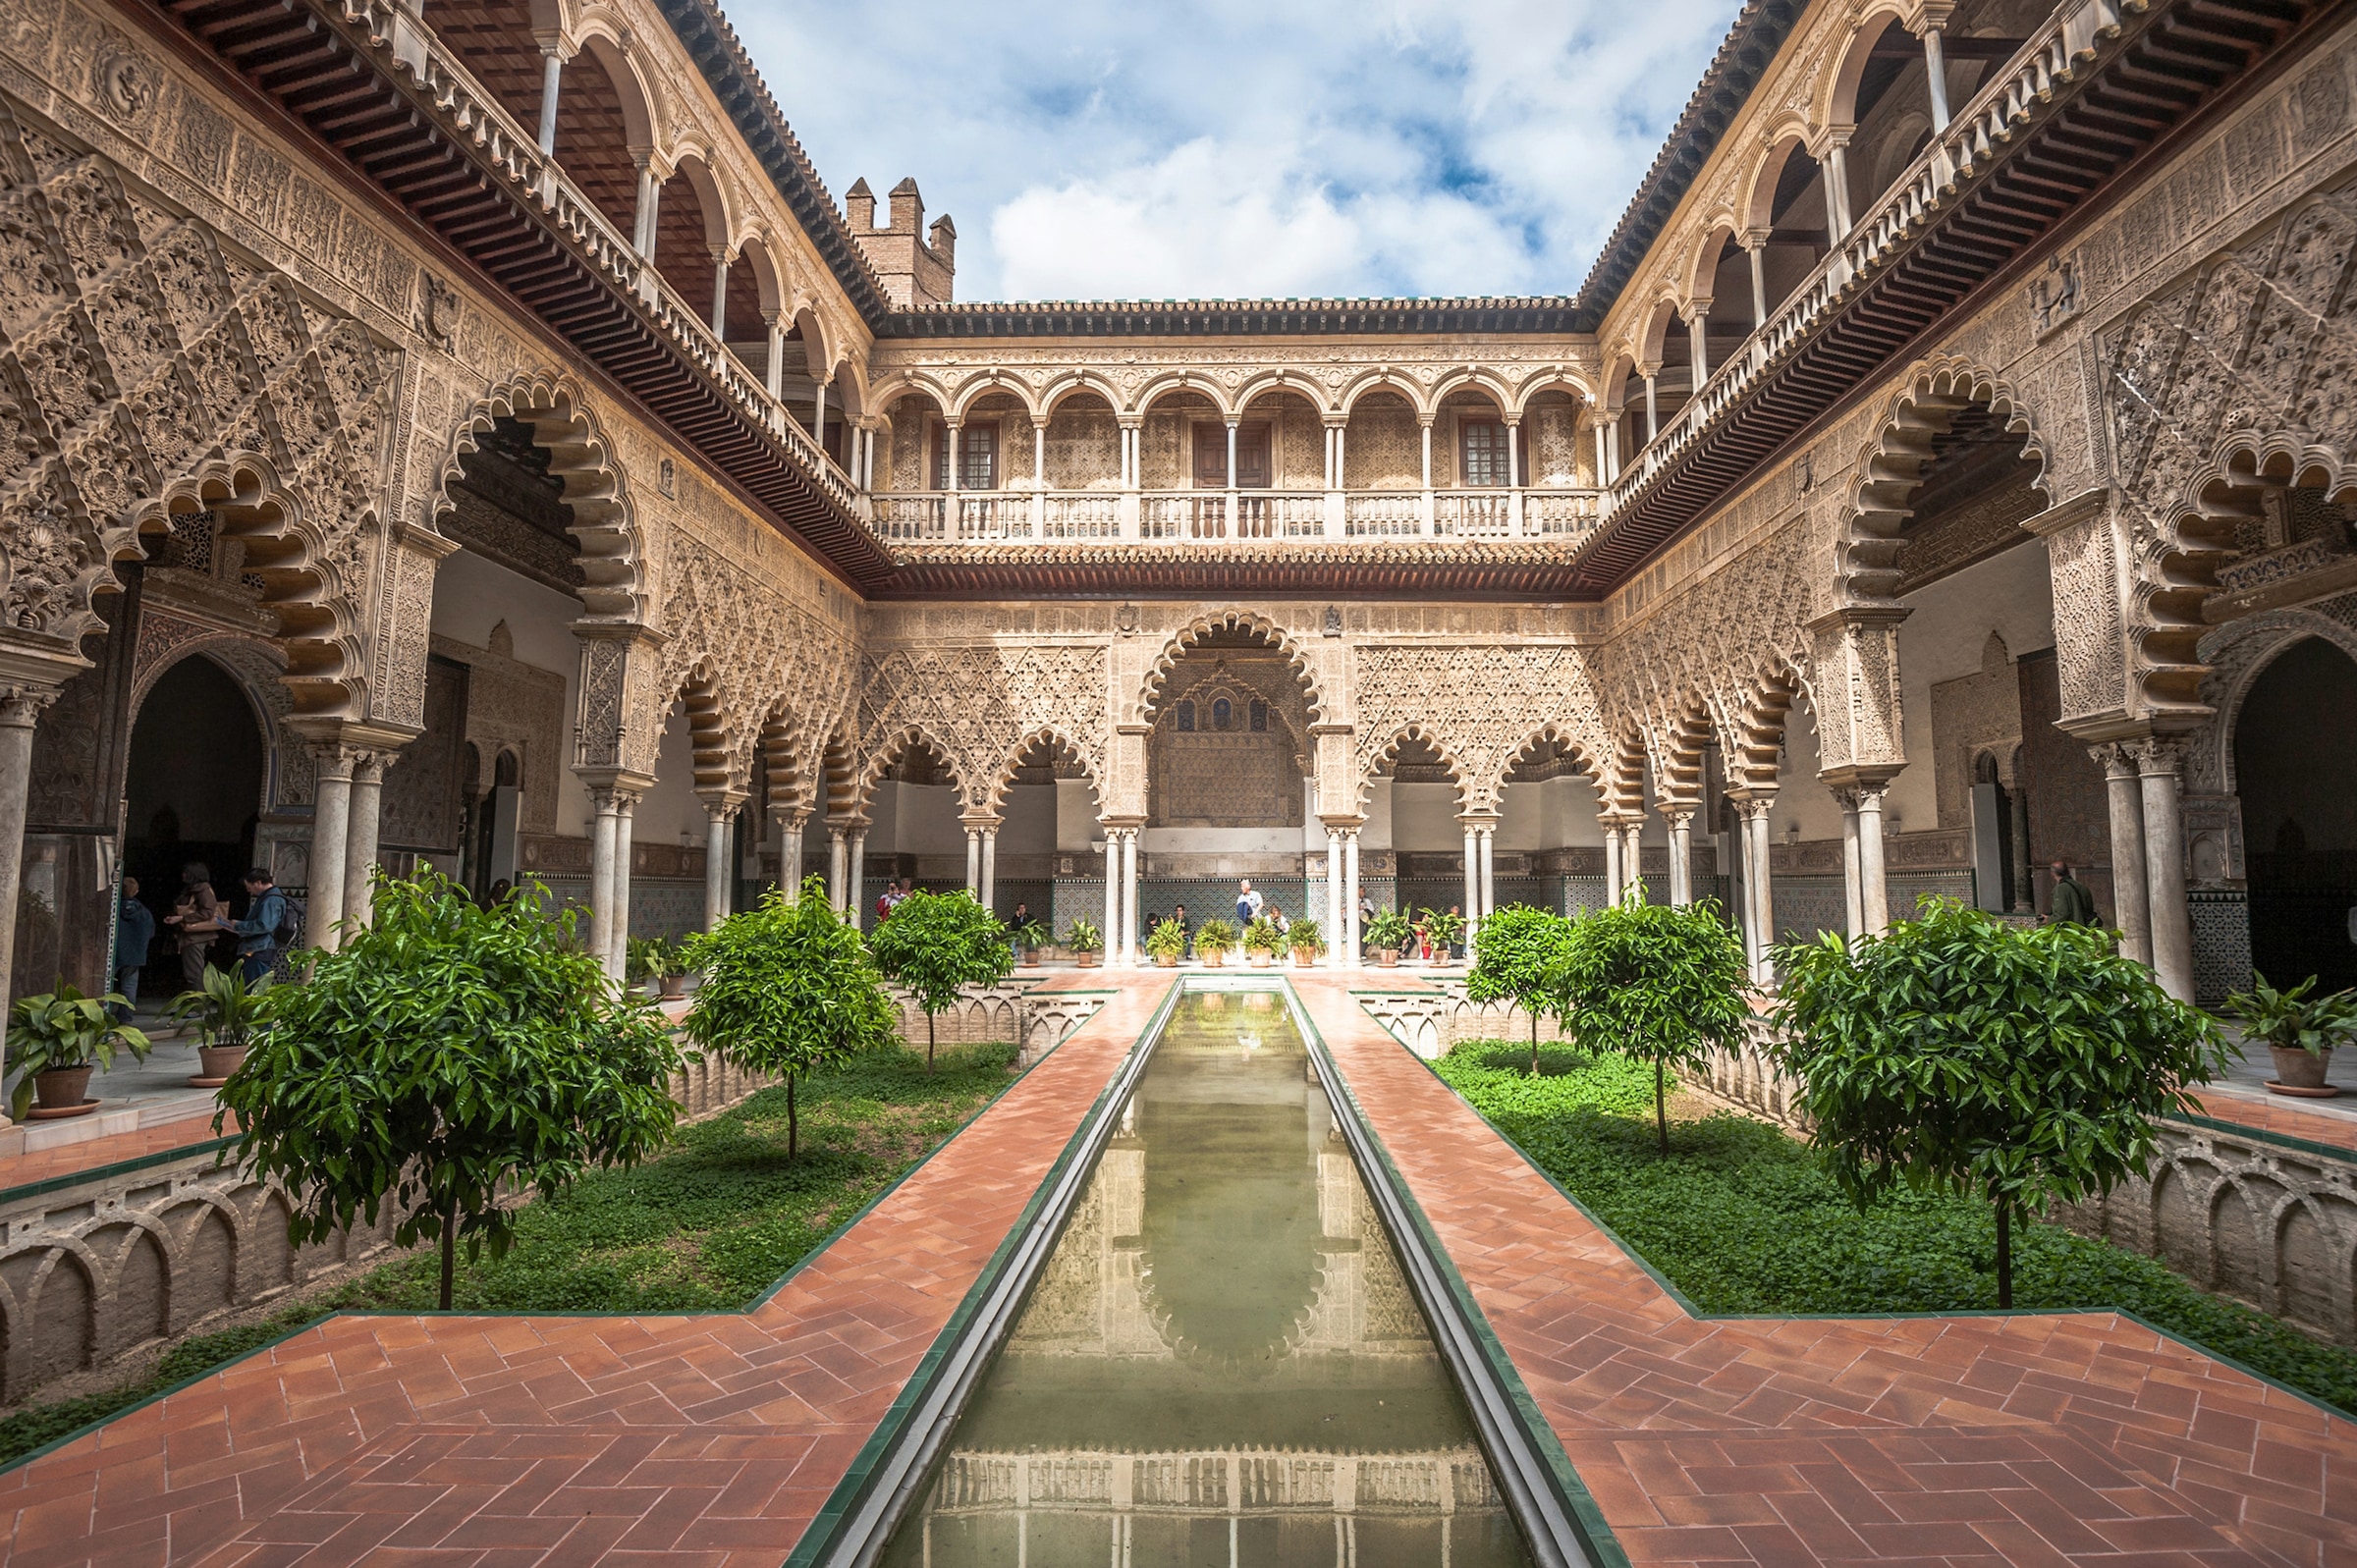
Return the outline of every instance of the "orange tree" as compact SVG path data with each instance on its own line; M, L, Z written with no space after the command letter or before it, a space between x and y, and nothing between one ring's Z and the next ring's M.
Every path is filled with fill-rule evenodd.
M904 899L868 938L870 949L881 972L909 992L928 1020L927 1071L934 1062L937 1014L956 1004L969 988L990 986L1008 977L1014 965L1006 931L996 917L963 890L946 894L913 893Z

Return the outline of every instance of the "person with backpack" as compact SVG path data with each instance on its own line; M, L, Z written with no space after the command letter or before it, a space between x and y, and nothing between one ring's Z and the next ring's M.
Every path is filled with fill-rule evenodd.
M247 917L229 924L238 939L238 951L245 980L249 987L275 971L285 949L300 941L300 918L291 899L276 889L273 875L264 867L250 869L243 879L249 900Z

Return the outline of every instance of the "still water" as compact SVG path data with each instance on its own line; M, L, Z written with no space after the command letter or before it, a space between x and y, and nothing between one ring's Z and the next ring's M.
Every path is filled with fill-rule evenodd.
M1276 994L1192 993L1180 1000L1069 1225L1003 1350L953 1433L948 1453L886 1550L890 1568L1146 1568L1233 1565L1526 1565L1529 1559L1311 1068L1303 1041Z

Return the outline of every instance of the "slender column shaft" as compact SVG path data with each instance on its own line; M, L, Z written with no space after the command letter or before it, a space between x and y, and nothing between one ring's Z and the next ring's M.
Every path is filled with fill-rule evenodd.
M1360 913L1359 865L1359 829L1352 828L1343 830L1344 908L1348 961L1354 967L1361 959L1362 925Z
M635 232L635 244L642 261L651 266L654 262L655 241L658 230L657 219L662 185L656 180L650 163L639 163L638 168L638 182Z
M1668 808L1663 813L1670 840L1670 901L1676 905L1686 905L1692 902L1690 823L1693 814L1689 808Z
M725 343L727 323L726 307L730 263L724 256L715 260L714 292L711 318L711 324L714 336Z
M1862 787L1858 793L1857 825L1862 910L1866 935L1880 935L1888 929L1890 919L1883 825L1884 784Z
M1487 919L1495 910L1494 840L1495 829L1484 825L1479 834L1478 844L1480 867L1478 893L1482 918Z
M1469 943L1476 932L1482 916L1479 893L1479 835L1477 827L1469 825L1464 829L1462 872L1463 891L1461 906L1467 921L1467 939Z
M1123 830L1123 909L1124 925L1124 965L1134 966L1137 960L1139 937L1139 923L1137 890L1138 874L1137 858L1138 831L1135 827Z
M543 156L553 156L555 149L560 88L563 62L556 50L550 49L543 53L543 90L538 131L538 146Z
M1845 933L1854 940L1866 931L1862 890L1857 791L1845 788L1834 791L1841 813L1842 850L1845 901Z
M590 916L587 946L614 978L608 958L613 946L615 867L617 824L615 795L610 789L599 788L591 790L595 808L591 840Z
M779 397L782 389L782 374L784 354L784 327L777 312L766 312L765 319L767 342L764 377L766 390L773 399Z
M1047 425L1043 422L1036 422L1033 427L1034 441L1033 467L1035 488L1044 490L1048 488L1045 467Z
M1226 477L1225 488L1232 491L1237 487L1236 452L1238 427L1236 422L1231 421L1226 424Z
M1923 33L1923 41L1934 134L1938 135L1946 131L1951 119L1946 81L1944 49L1941 28L1928 27Z
M979 901L985 909L995 909L995 866L996 829L984 829L981 836L980 885Z
M1517 419L1507 422L1507 481L1509 488L1518 488L1522 483L1521 464L1519 460L1518 423Z
M2120 951L2131 959L2151 965L2152 953L2142 805L2134 759L2123 746L2106 745L2090 748L2106 774L2114 921L2121 935Z
M780 859L780 884L787 901L798 900L800 892L801 869L803 846L803 828L798 824L789 824L782 829Z
M1773 971L1769 951L1775 941L1774 907L1770 838L1770 802L1759 801L1749 824L1757 874L1754 881L1753 897L1758 923L1759 948L1755 977L1762 986L1773 982Z
M356 930L369 924L372 910L371 873L377 862L383 758L376 754L363 754L356 763L351 793L350 823L347 838L342 915Z
M1632 888L1638 890L1640 898L1650 902L1650 894L1645 889L1641 856L1642 822L1632 822L1623 829L1624 845L1622 855L1623 891Z
M23 876L24 839L28 819L31 758L37 715L56 695L55 687L20 688L0 696L0 1018L9 1004L10 955L14 953L14 933ZM108 983L99 987L102 993L113 989Z
M817 381L815 391L813 440L823 452L825 447L827 416L827 383L824 379Z
M830 906L840 914L847 908L848 849L848 836L842 828L829 827L829 855L828 892Z
M2138 749L2153 969L2165 990L2180 1000L2190 1001L2194 996L2189 909L2187 903L2178 756L2174 742L2155 739L2143 742Z
M1830 196L1829 211L1833 213L1836 230L1834 237L1835 247L1838 249L1841 240L1846 238L1853 225L1846 170L1845 146L1836 142L1829 150L1825 171Z
M969 894L979 896L981 875L980 864L980 830L968 826L964 833L967 840L965 890Z
M627 972L627 945L630 932L630 920L635 794L625 791L617 796L613 892L614 920L607 956L610 973L617 977Z
M866 916L866 901L864 897L864 851L866 833L862 830L848 835L848 851L849 863L847 876L848 911L854 925L864 929Z
M1102 937L1105 946L1103 961L1109 966L1118 966L1122 926L1120 876L1120 846L1118 830L1106 829L1105 841L1104 899L1105 903Z
M731 813L721 806L707 808L707 829L705 893L705 931L714 930L729 912Z
M1620 862L1621 854L1621 841L1617 824L1606 823L1604 830L1605 901L1608 905L1617 904L1619 898L1622 877Z
M333 951L339 945L337 925L342 917L344 875L349 824L353 759L339 744L317 747L314 821L310 851L307 909L318 911L306 935L314 946Z
M960 489L959 478L960 448L960 426L952 422L947 428L947 471L944 476L944 488L952 493Z
M1434 488L1432 455L1432 425L1427 422L1420 425L1421 450L1421 488L1427 492Z
M1690 354L1695 389L1698 393L1709 378L1707 336L1707 323L1704 312L1698 309L1687 320Z
M1326 963L1329 968L1345 967L1343 835L1340 830L1329 826L1327 834L1326 889L1327 900L1325 935L1328 946ZM1471 906L1471 877L1468 871L1468 910Z
M1764 274L1764 241L1762 244L1747 247L1754 313L1754 331L1766 328L1768 314Z
M1657 382L1655 374L1647 373L1643 378L1644 386L1647 428L1647 438L1649 443L1658 437L1659 423Z

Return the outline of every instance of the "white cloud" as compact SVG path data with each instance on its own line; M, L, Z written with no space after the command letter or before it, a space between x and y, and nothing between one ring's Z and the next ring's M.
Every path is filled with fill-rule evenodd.
M735 17L755 59L834 189L864 174L878 190L914 174L932 207L960 219L959 296L963 298L1570 292L1581 280L1734 13L1735 0L1399 0L1379 9L1341 0L1213 0L1195 7L1068 6L1025 0L990 8L912 0L889 9L795 2Z

